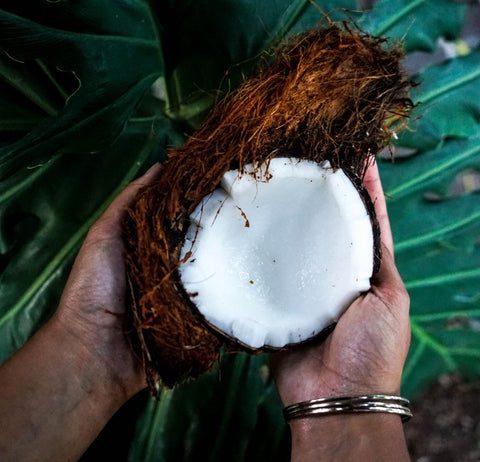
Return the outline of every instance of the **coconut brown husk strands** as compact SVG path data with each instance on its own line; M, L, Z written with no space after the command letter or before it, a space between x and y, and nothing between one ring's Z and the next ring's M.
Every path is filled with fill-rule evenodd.
M359 188L367 165L379 151L386 146L407 115L411 104L407 94L411 83L400 67L403 54L401 47L342 25L330 24L325 28L312 30L291 39L274 51L274 58L237 89L216 105L200 129L180 148L172 149L155 183L144 188L129 211L125 226L127 272L132 296L132 318L137 346L142 358L151 390L159 383L170 387L188 378L195 377L210 369L218 359L222 346L231 351L243 348L207 324L182 286L178 273L180 253L190 221L189 216L205 196L217 188L225 172L234 169L242 170L247 164L259 165L275 157L292 157L319 162L328 160L334 169L342 168ZM379 260L378 228L370 199L364 201L370 213L376 237L375 250L377 268Z

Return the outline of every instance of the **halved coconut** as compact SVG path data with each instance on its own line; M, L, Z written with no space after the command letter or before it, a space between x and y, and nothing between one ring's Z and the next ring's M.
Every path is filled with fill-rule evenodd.
M399 46L387 47L384 39L369 36L353 28L331 24L294 37L275 50L275 57L213 108L203 125L180 147L171 150L157 181L143 189L130 209L125 224L126 263L132 303L132 341L141 356L152 393L159 382L171 386L209 370L218 360L222 348L229 352L278 348L310 339L335 320L357 295L369 287L368 277L379 267L378 227L371 200L361 186L362 175L375 154L389 143L393 131L401 128L412 102L407 97L411 83L399 65L403 55Z
M251 164L246 166L243 175L234 170L225 173L220 187L203 199L191 216L192 223L188 231L181 252L180 278L192 301L210 325L235 341L253 349L268 347L278 348L308 340L336 321L341 314L360 293L369 289L374 265L374 236L370 217L361 194L341 169L332 169L328 161L321 163L291 158L276 158L256 169Z

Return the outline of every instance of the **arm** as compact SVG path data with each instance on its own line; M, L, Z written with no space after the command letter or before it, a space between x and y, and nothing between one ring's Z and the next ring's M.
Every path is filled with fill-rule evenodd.
M4 461L62 461L77 460L100 431L108 420L127 398L120 386L116 386L114 378L109 375L108 368L94 357L64 330L56 318L46 325L16 354L0 370L1 395L0 408L0 453Z
M79 458L118 408L134 394L145 386L145 380L141 366L133 355L124 334L125 293L126 289L121 222L126 207L135 196L139 188L153 179L159 168L157 164L143 177L130 185L120 194L89 232L74 264L56 314L8 361L0 368L0 453L3 461L71 461Z
M372 279L371 290L357 299L347 310L340 319L331 335L322 344L310 344L292 351L278 354L272 359L279 393L285 406L310 399L339 396L352 396L375 393L386 394L399 394L402 370L408 351L410 339L409 308L409 298L394 262L393 255L393 244L384 197L376 164L368 169L365 184L375 204L376 212L381 228L383 254L380 272ZM315 460L348 461L366 460L371 461L409 461L409 458L400 417L396 415L378 414L340 414L332 416L301 418L291 420L292 446L292 460L306 462Z

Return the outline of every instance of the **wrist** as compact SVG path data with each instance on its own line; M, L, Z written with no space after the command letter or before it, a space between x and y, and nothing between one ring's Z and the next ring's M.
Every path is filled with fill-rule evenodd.
M334 461L370 460L371 451L376 451L377 460L391 460L391 453L387 453L382 457L382 447L397 448L397 453L407 454L401 418L397 415L381 414L341 414L317 417L306 417L291 420L290 425L292 437L292 461L299 460L306 462L312 460L330 460Z
M319 378L315 381L308 382L306 381L300 382L294 386L290 382L288 387L283 387L277 383L280 396L285 407L314 399L331 398L336 398L345 396L380 395L393 395L398 396L400 393L400 381L391 382L389 386L385 385L386 381L382 384L353 382L346 380L340 380L338 379L330 381Z
M323 350L315 351L316 346L298 349L272 356L272 366L274 371L276 384L284 406L295 404L313 399L376 394L398 395L400 391L401 377L401 369L393 371L377 366L373 372L370 367L363 367L348 360L343 364L336 366L325 360Z
M108 364L95 350L95 343L93 339L91 344L81 340L81 335L75 333L75 329L69 329L58 316L53 316L44 327L45 333L51 341L56 343L56 347L74 372L73 380L77 380L80 387L85 390L89 397L100 403L107 414L112 414L134 394L126 389Z
M5 460L77 460L94 439L123 402L122 394L112 384L109 375L89 353L55 318L48 322L14 355L1 368L1 378L2 398L0 402L0 424L4 424L0 433L0 451Z

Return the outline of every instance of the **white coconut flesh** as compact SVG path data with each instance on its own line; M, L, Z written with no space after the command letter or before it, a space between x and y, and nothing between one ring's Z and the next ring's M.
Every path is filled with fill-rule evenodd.
M327 161L322 164L290 158L275 158L255 171L251 165L246 166L244 174L232 170L225 174L219 188L203 199L191 216L191 222L181 252L181 258L185 260L179 268L181 282L193 302L209 324L229 337L251 348L271 347L278 348L308 340L336 321L353 300L369 288L373 269L373 233L370 219L360 193L341 169L333 170Z

